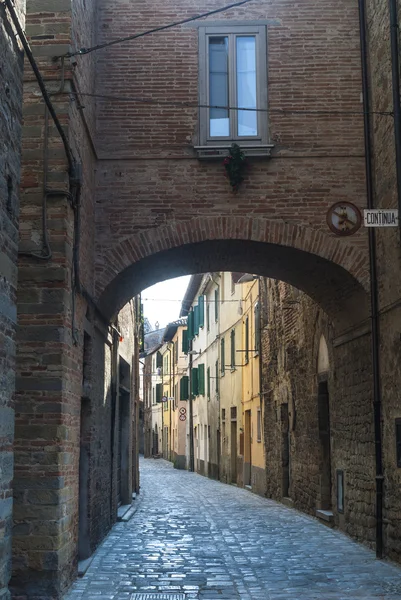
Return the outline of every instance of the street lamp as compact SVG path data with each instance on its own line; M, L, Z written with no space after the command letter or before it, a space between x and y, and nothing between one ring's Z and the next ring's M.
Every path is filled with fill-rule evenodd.
M193 425L193 405L192 382L192 374L193 356L197 355L202 353L191 349L188 351L189 359L189 397L188 395L189 403L189 466L189 471L194 472L194 448ZM192 340L190 343L192 347Z

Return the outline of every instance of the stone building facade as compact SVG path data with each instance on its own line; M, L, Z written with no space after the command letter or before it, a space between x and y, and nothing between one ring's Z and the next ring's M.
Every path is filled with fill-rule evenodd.
M15 357L16 351L15 340L17 317L16 303L17 287L17 267L20 169L21 160L20 151L22 116L22 89L23 55L21 47L15 35L15 30L3 3L0 8L0 221L0 409L0 599L5 600L9 598L7 587L11 572L12 493L11 484L13 477L13 454L12 450L14 431L14 410L13 397L15 381ZM24 2L16 2L22 20L24 13Z

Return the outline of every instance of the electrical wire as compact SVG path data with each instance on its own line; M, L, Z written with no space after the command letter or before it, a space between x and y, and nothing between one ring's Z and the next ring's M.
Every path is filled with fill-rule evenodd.
M273 114L284 114L323 116L363 116L365 111L356 111L328 110L318 109L314 110L289 108L290 109L270 108L248 108L244 107L204 104L200 104L196 102L174 101L167 101L159 99L125 96L117 96L91 93L87 92L64 92L69 95L91 97L97 99L102 99L114 102L126 102L142 104L149 104L158 106L162 106L184 108L198 108L231 110L257 112ZM370 111L369 115L389 116L393 116L393 112L389 111Z
M67 53L62 56L69 58L80 55L86 55L90 53L107 47L136 39L155 33L188 23L197 20L216 14L247 4L254 0L241 0L241 1L201 14L197 15L175 22L162 26L157 27L138 34L134 34L116 39L102 44L98 44L92 47L87 48L83 47L76 51ZM62 58L59 56L55 58Z

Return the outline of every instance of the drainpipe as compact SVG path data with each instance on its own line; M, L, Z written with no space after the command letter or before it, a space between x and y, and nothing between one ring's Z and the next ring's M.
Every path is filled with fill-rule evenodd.
M401 117L400 94L400 69L399 65L398 20L397 0L389 0L390 24L391 54L392 78L393 104L394 126L396 161L397 192L399 216L401 216ZM401 228L400 233L401 236Z
M381 383L379 346L380 342L378 296L375 228L368 228L369 244L371 310L372 346L372 359L374 394L373 398L374 420L375 452L376 480L376 558L383 558L383 517L384 483L382 452L381 407ZM362 81L364 122L365 161L366 175L367 204L369 209L374 208L372 166L369 87L368 78L368 66L366 32L366 23L365 0L359 0Z

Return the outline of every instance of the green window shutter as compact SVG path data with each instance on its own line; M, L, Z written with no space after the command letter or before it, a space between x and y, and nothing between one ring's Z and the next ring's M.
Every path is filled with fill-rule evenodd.
M197 304L194 308L194 336L198 335L199 331L199 307Z
M260 314L260 305L258 301L255 305L254 309L255 331L255 347L256 353L259 353L261 344Z
M207 370L207 396L210 400L211 394L211 380L210 367L208 367Z
M235 367L235 330L232 330L231 333L231 369L234 369Z
M203 295L198 297L199 317L199 327L203 328L204 326L204 312L205 314L204 305L204 297Z
M199 364L198 367L198 394L204 396L205 394L205 365L203 364Z
M206 315L207 331L210 331L210 305L211 304L207 303L206 310Z
M156 367L158 368L162 368L163 366L163 360L162 356L160 352L157 352L156 357Z
M159 403L161 402L162 396L162 384L160 383L161 384L156 384L156 402Z
M192 309L188 314L187 323L187 330L188 340L192 340L194 337L194 313Z
M199 395L198 376L198 371L197 367L192 369L191 378L191 384L192 382L191 388L192 386L191 392L193 396L197 396Z
M214 293L215 301L215 319L216 323L218 321L219 309L219 289L217 288Z
M216 386L215 385L216 392L216 396L219 392L219 366L218 359L215 364L215 374Z
M225 370L225 341L223 337L221 340L221 373L224 374Z
M180 380L180 400L183 401L188 400L189 394L189 377L187 376L183 376Z
M182 352L185 354L187 354L189 349L189 345L188 330L183 330L182 335Z

